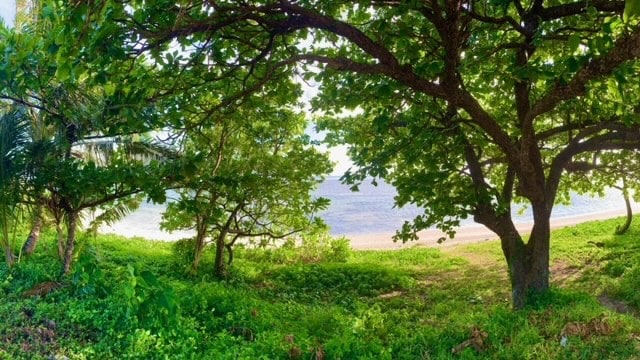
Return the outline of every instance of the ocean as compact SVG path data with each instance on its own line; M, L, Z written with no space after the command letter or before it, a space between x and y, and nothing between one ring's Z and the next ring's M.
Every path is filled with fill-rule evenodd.
M368 182L363 183L357 192L350 191L349 186L341 184L339 177L329 177L317 188L316 195L331 199L331 206L320 215L330 227L330 233L335 236L378 234L393 234L407 220L411 220L422 211L414 206L394 207L395 188L388 184L379 181L377 187ZM103 228L101 232L110 232L126 236L137 236L151 239L168 241L194 236L191 231L163 232L159 225L165 205L144 203L140 208L115 225ZM620 191L611 189L602 198L573 194L570 205L555 205L552 217L556 219L608 213L626 208ZM524 223L531 222L531 211L515 205L513 217L516 223ZM478 226L470 218L462 222L461 227Z

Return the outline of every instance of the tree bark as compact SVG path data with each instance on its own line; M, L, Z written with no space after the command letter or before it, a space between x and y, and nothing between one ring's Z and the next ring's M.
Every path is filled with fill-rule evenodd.
M63 270L64 274L66 275L70 273L73 259L73 255L75 243L76 232L78 216L78 212L72 211L67 214L67 239L66 244L64 249Z
M65 247L65 238L63 229L61 224L58 220L56 223L57 245L58 252L58 256L61 261L64 259Z
M1 216L2 236L3 237L2 241L2 245L4 249L5 257L6 262L8 267L12 267L15 262L15 256L12 249L11 244L9 232L9 222L8 217L6 212L6 208L3 207Z
M507 261L509 268L509 272L512 288L512 299L514 309L521 309L525 307L531 295L545 293L549 288L549 255L550 235L549 220L544 223L535 223L530 236L528 243L525 244L520 240L507 257Z
M22 248L22 254L28 256L34 252L40 237L41 231L43 224L43 216L42 218L43 207L42 205L38 205L35 210L32 226L29 234Z
M10 247L6 247L4 253L5 251L5 260L7 264L7 265L10 269L15 263L15 258L16 258L13 252Z
M631 204L627 188L625 179L623 177L623 183L622 192L626 207L626 213L627 215L625 223L622 226L618 226L615 231L615 235L621 235L627 232L630 227L632 220L633 216L633 212L631 206Z
M214 266L214 273L217 278L222 279L226 277L226 268L224 258L225 243L225 239L227 232L226 230L222 230L216 240L216 252Z
M534 217L534 224L528 243L523 241L512 220L510 214L498 216L482 214L476 216L476 221L486 226L500 237L502 249L507 262L512 291L512 303L515 310L524 308L532 294L543 293L549 290L549 261L550 227L549 216L541 216Z
M196 273L198 271L199 265L204 248L205 244L206 232L207 228L206 219L202 217L198 217L197 222L196 236L195 241L193 265L193 269Z

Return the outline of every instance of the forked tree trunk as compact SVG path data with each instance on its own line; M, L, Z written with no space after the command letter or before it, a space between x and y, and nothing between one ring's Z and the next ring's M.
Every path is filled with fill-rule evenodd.
M548 221L546 225L535 224L527 245L517 240L516 245L507 260L512 289L512 295L513 307L516 309L522 309L527 303L528 298L532 295L546 292L549 288L549 253L550 235Z
M29 234L22 248L22 254L27 256L31 255L34 251L36 247L39 240L43 224L42 211L43 213L43 205L38 205L35 210L32 226Z
M244 203L239 203L231 213L227 219L227 220L220 230L215 243L216 248L216 252L214 266L214 274L217 278L222 279L226 278L227 274L227 271L224 260L224 254L226 246L226 238L229 233L231 225L234 220L237 213L242 207Z
M65 275L70 273L72 264L76 233L77 223L78 217L78 213L74 211L67 214L67 239L66 244L64 249L63 270Z
M514 309L522 309L531 295L537 293L543 293L549 290L549 261L550 227L549 217L540 216L536 219L528 242L525 244L512 221L511 217L507 215L485 225L499 235L503 252L507 261L512 290L512 301Z

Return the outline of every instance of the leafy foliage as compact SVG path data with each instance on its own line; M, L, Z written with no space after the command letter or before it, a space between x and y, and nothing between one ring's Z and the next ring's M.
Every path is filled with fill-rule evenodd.
M212 102L211 113L223 112L263 91L289 95L291 75L321 83L319 95L312 101L312 109L323 116L322 126L332 132L330 142L350 145L350 154L357 167L345 175L345 181L355 186L368 177L381 177L398 188L398 206L410 203L422 206L426 211L397 232L397 240L415 240L417 231L436 225L452 237L461 220L470 217L500 235L512 280L515 307L524 307L527 293L548 290L549 218L555 203L566 200L571 190L599 191L595 184L587 189L564 174L576 163L603 152L616 158L622 149L636 154L640 146L638 138L638 68L640 29L633 18L637 1L552 1L462 1L456 2L378 1L261 1L248 3L221 0L204 6L186 1L164 8L158 3L127 1L69 7L60 11L69 23L61 33L72 39L82 39L85 46L65 46L63 52L88 63L106 35L118 40L101 50L107 57L100 64L111 71L127 61L151 60L166 77L174 80L169 89L205 88ZM527 243L516 230L510 213L512 202L530 203L536 222ZM80 27L81 18L92 24L90 32ZM176 106L191 113L194 104Z
M97 228L103 222L113 222L135 208L143 198L134 195L144 192L157 201L163 200L165 185L160 182L165 176L166 166L157 162L171 152L165 147L159 147L142 134L162 126L149 120L155 118L153 106L141 106L123 113L111 109L121 107L119 99L101 84L93 81L86 68L73 70L60 56L60 39L49 35L56 32L57 19L46 13L50 10L45 2L42 6L33 6L34 11L42 10L43 16L34 21L25 22L21 28L9 29L3 26L0 30L2 61L0 68L1 98L14 109L7 112L7 116L17 111L24 118L23 135L14 139L22 139L24 156L19 173L12 176L21 183L21 191L13 202L32 205L36 224L43 225L44 209L48 209L61 233L59 241L59 256L64 259L64 272L69 273L74 254L75 232L81 212L87 209L102 210L91 227ZM127 116L136 117L144 122L144 126L128 120ZM9 128L3 128L1 136L13 136ZM29 246L31 253L38 238L34 235ZM67 227L67 240L63 238L62 223Z
M265 245L275 239L281 239L303 231L312 232L324 226L315 213L327 207L328 200L314 197L310 193L331 168L326 155L313 148L304 133L305 118L275 103L270 104L264 96L258 105L244 109L237 109L223 117L200 121L198 127L184 133L185 141L182 161L189 174L179 184L178 200L170 203L163 217L163 227L170 230L181 229L192 229L196 231L193 261L193 268L196 269L207 238L211 239L216 249L215 272L222 278L225 272L222 254L226 252L231 263L232 255L231 251L237 240Z
M637 312L635 299L637 228L626 235L614 236L611 231L619 219L571 227L554 232L554 266L569 266L565 271L575 270L572 277L554 276L555 289L536 299L524 311L509 310L507 280L501 270L498 241L444 250L418 248L395 251L355 251L345 264L324 261L308 264L305 251L288 249L300 258L284 263L268 261L267 249L238 250L236 268L228 282L209 282L207 273L194 278L175 271L172 244L100 235L76 265L73 279L40 298L25 298L20 295L40 282L48 281L57 265L49 253L55 253L55 234L45 231L42 247L31 259L10 269L4 264L0 265L0 315L4 320L0 326L1 356L12 358L86 357L115 358L260 358L316 357L333 358L536 358L581 358L586 354L600 358L632 359L637 356L640 324L632 314L619 314L602 306L595 297L605 295ZM585 238L602 245L585 244ZM623 272L611 271L614 265Z

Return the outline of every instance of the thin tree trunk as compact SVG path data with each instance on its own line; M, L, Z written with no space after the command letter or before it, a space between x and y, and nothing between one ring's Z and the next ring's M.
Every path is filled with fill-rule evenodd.
M58 220L56 223L57 242L58 256L61 261L64 259L65 247L65 238L63 229L61 224Z
M8 267L12 267L15 263L15 256L11 250L12 249L5 249L5 260L7 264Z
M9 227L9 222L6 208L3 207L2 212L2 237L3 235L2 243L4 250L5 256L5 260L8 267L12 267L15 262L15 256L11 247L11 243L10 238L8 227Z
M216 252L214 266L214 273L217 278L222 279L226 277L226 268L224 258L225 243L225 239L227 232L226 228L220 232L220 233L216 240Z
M73 259L73 255L75 243L76 232L78 213L74 211L72 211L67 214L67 240L64 251L63 270L65 275L70 273Z
M206 219L203 217L198 217L197 224L195 243L193 265L193 269L196 273L198 271L199 265L204 248L205 244L207 224L206 223Z
M627 232L631 225L633 216L633 212L631 206L630 198L626 184L625 177L622 178L623 183L622 192L626 207L626 213L627 215L625 223L621 226L618 226L615 231L615 235L621 235Z
M42 212L43 214L43 205L38 205L35 210L33 221L32 225L31 230L22 248L22 254L27 256L31 255L34 251L36 247L39 240L43 223Z

